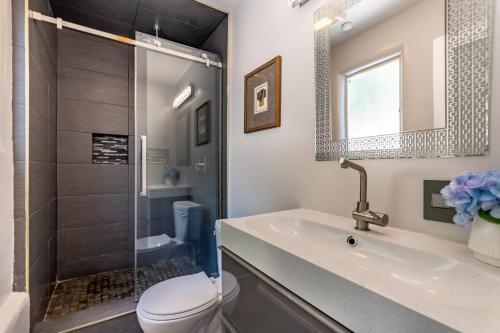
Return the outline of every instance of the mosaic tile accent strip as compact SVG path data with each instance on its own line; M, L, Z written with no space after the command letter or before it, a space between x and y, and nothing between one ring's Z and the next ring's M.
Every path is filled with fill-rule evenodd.
M59 282L56 286L45 317L45 320L61 317L75 312L84 310L96 305L108 303L122 299L134 297L134 272L133 268L126 268L128 269L116 270L85 276ZM156 263L152 265L138 267L138 278L136 284L139 296L147 289L153 285L162 281L176 277L185 275L199 273L201 269L192 263L188 256L185 257L173 258Z
M120 135L116 135L100 134L92 133L92 164L128 164L128 153L129 149L128 144L128 136Z

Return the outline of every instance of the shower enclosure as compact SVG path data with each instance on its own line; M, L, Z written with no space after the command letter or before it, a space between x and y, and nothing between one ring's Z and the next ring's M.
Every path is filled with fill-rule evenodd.
M161 52L137 46L135 50L135 135L131 140L134 144L134 163L129 164L134 172L129 172L134 190L135 248L135 294L137 300L144 290L159 282L171 278L203 271L209 276L218 276L214 225L221 212L220 169L221 93L221 73L219 56L137 32L135 40L160 47L169 52Z

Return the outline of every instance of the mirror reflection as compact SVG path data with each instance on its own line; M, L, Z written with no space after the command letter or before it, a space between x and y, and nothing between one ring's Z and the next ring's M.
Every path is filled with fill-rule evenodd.
M330 30L331 46L331 93L332 131L334 140L391 134L403 132L446 127L446 0L362 0L346 12L343 17L337 17Z

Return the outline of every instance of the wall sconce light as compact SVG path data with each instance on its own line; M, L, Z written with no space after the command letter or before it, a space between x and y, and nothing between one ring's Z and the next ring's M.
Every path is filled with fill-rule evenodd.
M297 6L301 7L302 6L310 0L288 0L288 4L293 8L297 7Z
M193 92L193 85L189 84L180 91L174 99L172 105L173 108L175 109L179 108L182 104L192 96Z

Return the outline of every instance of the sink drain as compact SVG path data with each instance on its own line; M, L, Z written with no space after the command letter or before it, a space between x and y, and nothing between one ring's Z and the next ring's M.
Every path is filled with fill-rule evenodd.
M346 242L349 247L356 247L358 244L358 240L353 236L351 235L346 238Z

